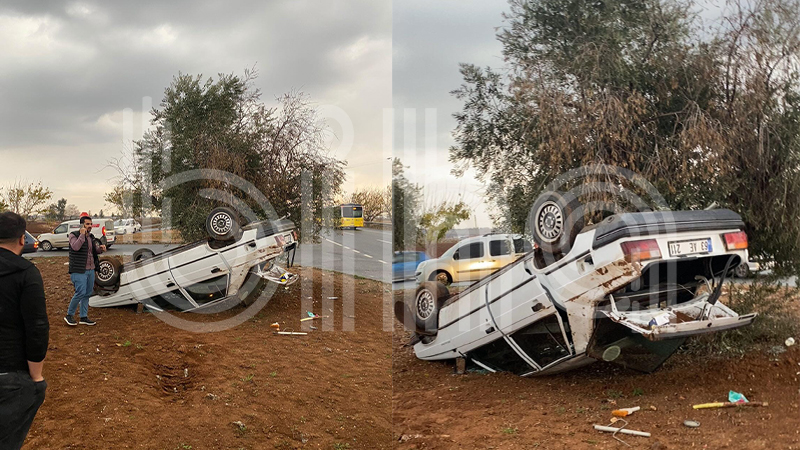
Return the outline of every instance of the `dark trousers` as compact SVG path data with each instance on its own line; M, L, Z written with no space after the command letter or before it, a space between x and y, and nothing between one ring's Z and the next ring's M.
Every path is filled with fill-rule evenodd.
M0 450L17 450L21 448L27 435L35 415L45 399L45 393L47 386L46 381L34 382L27 372L10 372L4 373L0 372Z

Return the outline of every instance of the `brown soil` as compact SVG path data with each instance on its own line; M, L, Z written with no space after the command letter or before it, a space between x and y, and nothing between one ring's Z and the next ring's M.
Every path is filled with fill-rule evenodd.
M398 449L627 449L609 434L595 431L592 424L609 425L613 409L638 406L643 409L630 416L628 428L652 433L652 438L619 436L634 449L800 449L800 408L800 349L796 344L781 355L754 354L740 358L710 360L676 354L654 373L644 374L624 369L609 363L597 363L576 371L539 378L524 378L506 373L454 375L453 362L427 362L415 358L412 348L402 347L410 336L396 321L393 340L393 434ZM749 400L770 402L768 407L693 410L692 404L727 401L728 390L744 393ZM682 425L688 419L699 421L701 426L695 429Z
M305 336L273 336L270 324L278 321L284 329L300 330L301 304L301 281L285 289L280 287L266 306L253 318L227 331L200 334L173 328L149 313L136 314L134 308L92 308L89 315L99 323L96 327L68 327L63 320L72 291L63 257L34 259L45 281L51 327L50 343L44 373L49 385L46 399L33 424L25 448L115 449L124 448L167 449L284 449L307 448L340 449L378 449L391 447L390 419L391 367L390 333L382 330L384 285L370 280L355 280L355 332L342 331L342 300L324 301L320 299L341 295L342 275L306 268L301 270L301 277L314 277L314 312L333 317L333 331L322 331L324 325L315 319L318 329ZM243 311L243 306L220 314L181 314L182 318L211 322ZM320 286L333 282L332 292L323 291Z

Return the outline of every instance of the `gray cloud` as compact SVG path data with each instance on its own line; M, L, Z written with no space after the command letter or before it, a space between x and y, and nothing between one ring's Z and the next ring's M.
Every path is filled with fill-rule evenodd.
M9 161L27 160L21 156L36 154L36 162L29 161L23 171L0 167L0 184L18 177L41 180L54 188L57 196L80 197L63 182L65 172L70 173L79 166L68 156L84 149L92 149L91 173L99 179L96 189L104 192L113 173L104 167L107 160L122 151L121 111L128 108L141 115L143 97L151 97L157 106L164 89L179 72L215 77L219 73L239 73L255 64L260 74L256 84L268 104L274 97L292 89L303 89L319 104L333 104L343 109L353 122L356 132L352 154L359 153L361 165L372 162L371 170L353 170L350 180L360 185L381 183L379 165L382 160L382 109L391 106L391 5L387 0L320 1L301 0L216 2L200 1L90 2L4 2L0 7L0 41L5 42L0 52L0 156ZM85 209L102 207L101 196L92 195Z

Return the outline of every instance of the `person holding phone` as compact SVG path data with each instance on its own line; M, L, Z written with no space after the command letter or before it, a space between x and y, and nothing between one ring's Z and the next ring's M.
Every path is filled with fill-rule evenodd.
M97 323L88 318L89 299L93 292L95 271L99 264L98 255L106 251L106 246L101 244L99 240L91 234L92 220L90 216L81 216L80 221L80 229L69 234L69 274L75 289L75 293L70 302L67 313L64 319L68 325L73 326L80 324L92 326ZM74 314L80 306L80 322L75 321Z
M49 340L49 323L46 308L45 294L41 274L34 264L20 256L24 247L26 222L22 217L12 212L0 213L0 449L21 449L37 412L44 401L47 385L42 373Z

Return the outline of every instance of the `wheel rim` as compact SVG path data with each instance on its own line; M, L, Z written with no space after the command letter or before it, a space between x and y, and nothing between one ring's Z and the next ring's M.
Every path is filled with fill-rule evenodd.
M447 274L443 273L438 273L435 280L443 284L447 284L449 280Z
M535 227L537 233L545 242L550 243L557 241L563 233L564 229L564 220L561 208L553 201L547 201L540 206L537 212Z
M416 311L419 318L423 320L427 320L433 313L435 308L435 301L434 297L431 292L427 290L424 290L418 294L416 304Z
M744 264L740 264L735 270L735 275L741 278L743 278L747 273L747 268Z
M223 212L221 212L214 215L211 220L211 227L213 232L218 235L224 235L230 232L233 226L233 221L230 215Z
M48 242L46 242L42 244L42 250L47 251L51 250L52 248L51 244Z
M109 281L113 276L114 272L114 268L112 264L106 261L101 261L98 270L98 279L101 281Z

